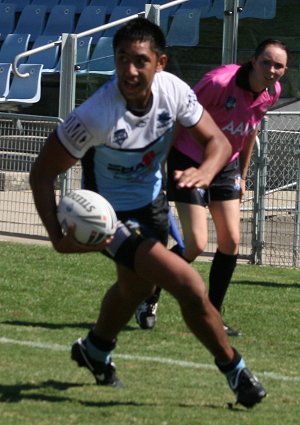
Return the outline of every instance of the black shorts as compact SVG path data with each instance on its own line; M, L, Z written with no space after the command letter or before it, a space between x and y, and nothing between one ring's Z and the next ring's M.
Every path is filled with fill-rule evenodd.
M152 238L156 239L166 246L167 245L169 232L168 203L165 195L162 191L155 200L151 203L142 208L128 211L116 211L117 216L120 221L112 243L107 247L103 253L107 256L111 258L117 263L122 264L134 270L134 262L136 250L141 242L146 239Z
M223 201L236 199L240 199L240 181L241 177L239 161L238 158L226 165L216 176L209 187L208 189L198 188L189 188L179 189L176 187L176 183L173 177L175 170L184 170L190 167L199 167L200 164L196 162L176 149L172 148L168 157L167 170L167 196L169 201L186 203L198 205L207 206L212 201Z

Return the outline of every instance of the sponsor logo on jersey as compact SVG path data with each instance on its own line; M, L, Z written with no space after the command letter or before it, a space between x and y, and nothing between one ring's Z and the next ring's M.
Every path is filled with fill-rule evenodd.
M118 145L118 146L122 146L122 145L127 138L128 138L128 134L126 130L125 129L122 129L118 130L114 133L113 142L114 143Z
M75 114L71 114L65 121L62 128L63 132L69 140L71 140L73 145L79 149L86 145L91 141L92 135L82 122L79 117Z
M221 128L223 129L222 130L227 132L232 135L237 135L244 136L253 133L257 127L257 125L251 126L247 123L241 122L237 124L232 121L231 121Z
M144 170L145 170L150 166L157 156L155 151L151 150L151 151L145 153L145 155L144 155L139 163L128 167L122 166L124 165L112 164L108 164L108 170L112 171L117 174L128 175L129 175L133 174L137 172L140 173Z

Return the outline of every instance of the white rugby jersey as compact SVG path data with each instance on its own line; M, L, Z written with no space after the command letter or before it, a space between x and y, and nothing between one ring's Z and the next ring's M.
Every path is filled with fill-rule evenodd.
M96 147L92 165L98 191L109 200L116 211L125 211L143 207L153 201L160 192L162 185L161 163L166 157L170 147L172 132L176 119L185 127L194 126L200 119L204 108L199 104L193 90L184 82L172 74L163 71L155 74L152 86L153 101L151 109L144 116L136 116L126 108L126 101L120 92L118 86L117 78L100 87L94 94L72 112L58 128L57 133L61 142L71 155L78 159L83 157L89 148Z

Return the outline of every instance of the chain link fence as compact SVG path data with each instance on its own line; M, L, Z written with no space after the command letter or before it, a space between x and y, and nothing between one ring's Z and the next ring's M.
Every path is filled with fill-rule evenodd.
M300 198L299 194L300 180L300 112L275 112L268 113L262 123L259 137L248 174L246 195L241 205L241 238L239 258L252 263L290 267L300 267ZM0 235L15 236L30 239L48 240L47 235L35 209L28 181L29 171L45 140L61 120L53 117L0 113ZM57 198L64 191L80 187L81 169L79 163L66 175L60 176L57 182ZM209 242L204 256L212 256L216 249L216 237L213 223L208 212L209 234ZM177 217L175 207L171 205L175 218Z

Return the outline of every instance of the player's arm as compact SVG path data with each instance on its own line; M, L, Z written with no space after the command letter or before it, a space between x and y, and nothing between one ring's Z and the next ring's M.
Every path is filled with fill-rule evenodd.
M230 143L224 134L217 125L211 116L205 109L201 118L196 125L188 129L193 138L204 148L204 158L199 168L192 167L182 171L176 171L174 176L177 181L178 187L200 187L207 188L216 175L227 163L232 153L232 149Z
M36 208L41 219L49 235L49 237L55 249L59 252L66 253L79 252L98 251L106 245L106 242L92 246L86 246L75 242L73 235L74 229L70 229L67 235L63 235L56 214L57 208L54 187L57 177L75 164L78 160L70 155L60 142L55 132L49 136L46 143L33 166L30 175L30 183Z
M243 149L240 154L240 159L241 181L241 196L243 196L245 192L246 180L247 175L250 164L251 158L255 144L257 135L258 133L258 128L255 132L248 136L244 143L244 145Z
M53 246L58 250L61 241L63 237L61 229L56 217L56 210L57 206L55 197L54 186L57 176L62 173L75 164L76 160L75 158L71 157L59 141L55 133L52 133L49 137L33 166L30 173L30 183L36 208L41 219L48 233Z

